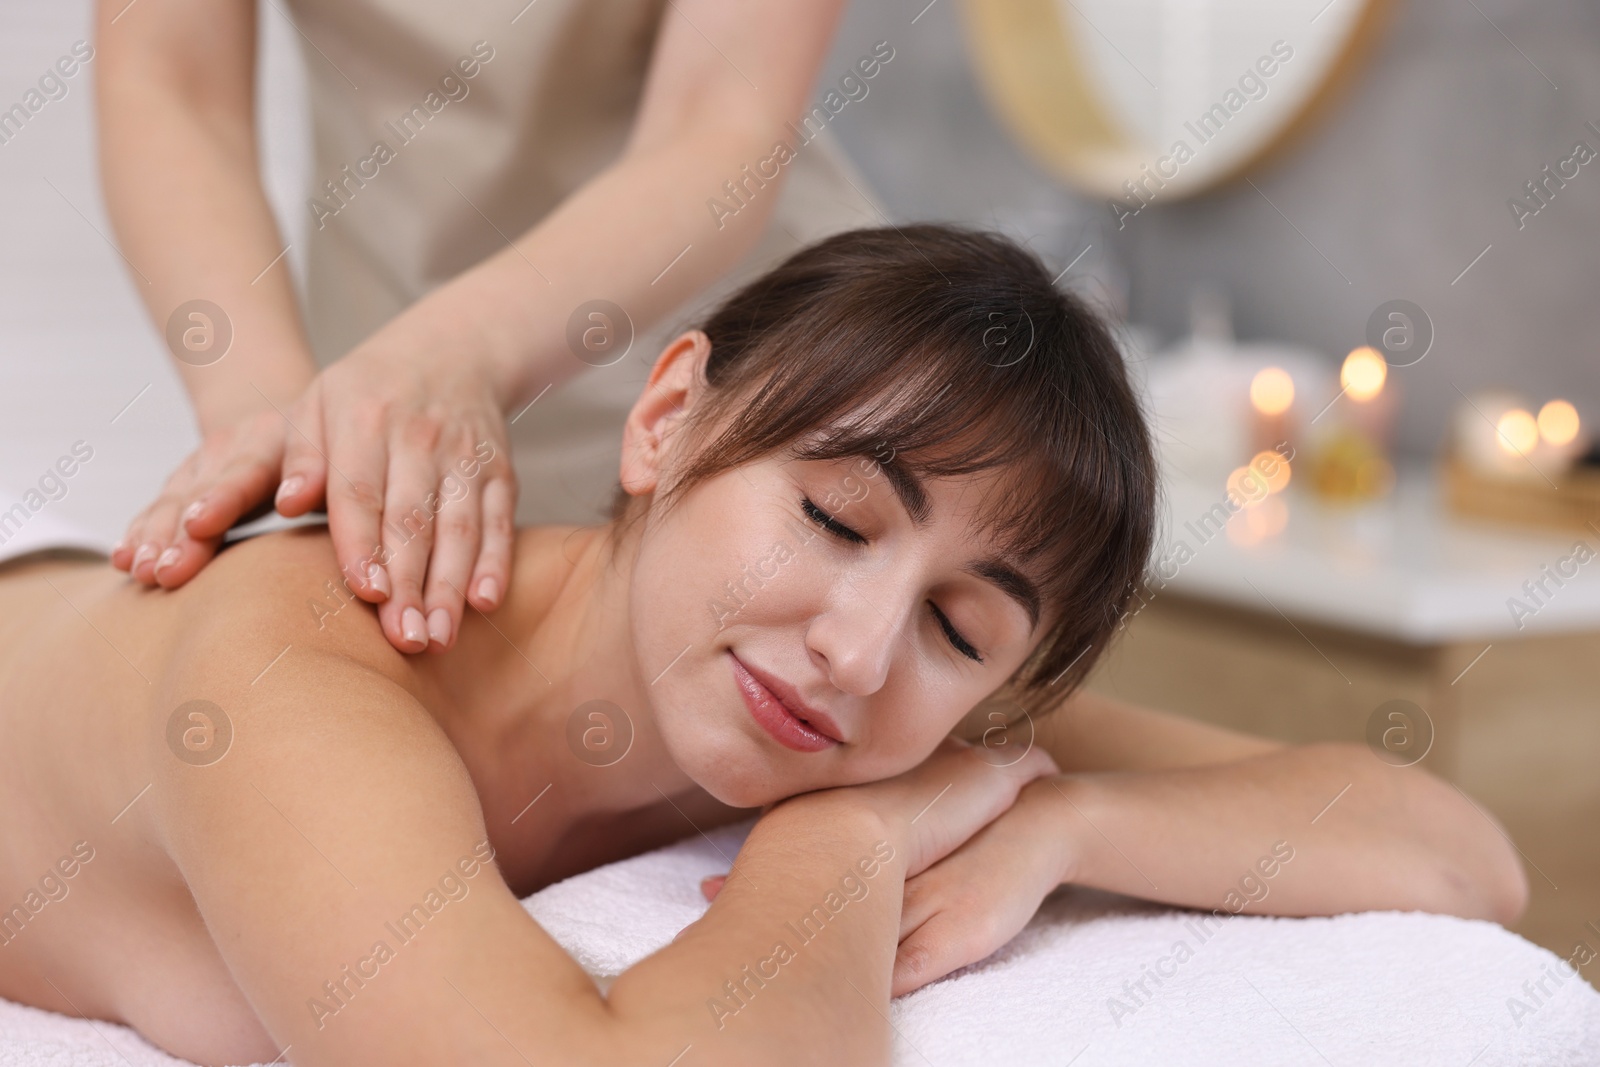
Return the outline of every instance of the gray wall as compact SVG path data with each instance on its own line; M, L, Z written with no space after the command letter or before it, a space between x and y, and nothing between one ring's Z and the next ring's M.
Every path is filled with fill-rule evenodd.
M880 38L894 43L898 55L863 102L839 117L841 140L897 217L957 220L992 225L1028 241L1059 268L1087 244L1096 246L1075 271L1091 270L1102 293L1169 341L1186 331L1188 298L1195 283L1214 282L1230 292L1240 339L1297 341L1337 358L1362 341L1367 316L1383 301L1404 297L1424 307L1437 336L1428 358L1395 374L1405 401L1398 431L1402 448L1415 457L1435 454L1460 390L1504 382L1541 399L1566 395L1595 421L1600 409L1596 330L1600 300L1600 159L1588 165L1519 231L1506 202L1581 139L1600 152L1600 140L1583 123L1600 124L1600 5L1567 0L1397 0L1387 34L1352 86L1291 151L1249 176L1312 244L1308 244L1250 185L1239 182L1187 201L1155 204L1117 232L1106 203L1067 191L1014 145L992 116L971 75L961 39L959 0L939 0L911 25L926 0L859 0L847 14L823 78ZM1451 283L1487 245L1491 249L1458 282Z

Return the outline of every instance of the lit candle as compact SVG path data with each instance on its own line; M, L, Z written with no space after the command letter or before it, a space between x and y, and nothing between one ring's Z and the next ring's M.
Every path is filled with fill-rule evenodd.
M1464 401L1458 406L1455 418L1455 444L1457 453L1470 467L1485 473L1518 478L1538 479L1541 475L1535 451L1539 441L1538 423L1522 396L1506 390L1491 389L1475 392L1469 401Z
M1256 373L1250 384L1250 398L1253 415L1250 437L1251 452L1260 452L1290 439L1292 412L1295 396L1294 381L1286 371L1276 366L1269 366Z
M1570 402L1560 398L1547 401L1539 411L1536 422L1543 452L1554 460L1563 470L1587 445L1577 410Z
M1341 367L1340 380L1343 396L1351 402L1343 417L1377 446L1380 451L1386 451L1397 404L1397 389L1391 385L1386 388L1388 364L1381 354L1371 347L1361 346L1348 353Z

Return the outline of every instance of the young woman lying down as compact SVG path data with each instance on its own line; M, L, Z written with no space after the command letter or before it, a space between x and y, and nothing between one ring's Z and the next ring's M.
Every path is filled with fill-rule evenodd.
M1082 303L1057 291L1041 261L1005 239L953 227L846 232L797 253L666 346L627 421L614 521L517 532L514 586L493 616L472 615L446 652L407 658L381 634L373 608L344 587L324 526L291 529L238 542L179 591L151 591L104 562L31 559L0 575L0 796L7 824L0 864L0 995L55 1011L128 1024L171 1053L205 1064L285 1061L296 1065L873 1063L889 1054L888 1000L986 956L1018 932L1050 890L1069 882L1180 905L1305 916L1369 909L1414 909L1513 922L1527 896L1519 860L1501 832L1463 796L1420 770L1389 767L1360 744L1281 745L1076 692L1113 630L1151 549L1156 482L1149 436L1109 332ZM764 810L705 917L602 991L524 911L517 899L559 879L749 815ZM498 458L460 441L462 484ZM792 924L821 913L827 926L802 943ZM1272 892L1253 904L1238 889L1266 876ZM963 723L989 743L946 740Z

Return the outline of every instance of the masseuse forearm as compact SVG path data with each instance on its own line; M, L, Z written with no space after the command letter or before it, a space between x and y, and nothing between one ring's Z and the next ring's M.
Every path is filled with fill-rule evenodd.
M200 298L216 304L227 315L234 336L225 358L201 367L175 360L196 407L202 431L220 426L271 401L281 407L298 397L315 373L284 260L267 270L284 247L261 186L249 85L203 83L211 72L185 74L153 38L152 20L173 15L163 7L110 25L103 10L99 34L98 130L103 182L109 212L134 285L160 332L178 306ZM245 58L241 77L248 79L254 65Z
M1184 906L1278 915L1323 915L1370 909L1426 910L1511 923L1520 912L1526 892L1520 863L1512 847L1486 816L1453 787L1420 770L1386 765L1360 745L1330 744L1300 745L1234 762L1173 770L1062 776L1054 782L1062 829L1077 843L1075 883Z
M712 909L671 944L623 974L609 991L608 1007L630 1039L631 1062L669 1061L692 1042L692 1062L706 1064L885 1063L889 1047L888 1004L904 881L904 862L872 822L851 811L790 802L769 812L753 829Z
M742 177L740 167L770 154L778 129L752 124L687 131L680 137L630 151L575 192L547 217L513 243L425 297L397 320L406 330L429 337L459 353L465 343L487 362L501 402L510 410L589 368L568 346L568 321L580 305L600 297L622 307L638 334L732 267L759 240L783 177L768 181L736 215L723 218L720 229L705 204L722 193L723 181Z

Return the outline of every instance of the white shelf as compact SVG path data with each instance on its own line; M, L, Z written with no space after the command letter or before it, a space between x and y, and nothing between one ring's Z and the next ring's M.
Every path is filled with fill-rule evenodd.
M1600 629L1600 533L1563 534L1460 519L1445 512L1436 479L1429 470L1403 471L1389 499L1357 508L1336 508L1320 502L1292 484L1284 494L1289 517L1283 532L1247 547L1221 533L1202 543L1194 521L1225 496L1222 487L1175 479L1165 485L1167 512L1157 559L1170 555L1181 538L1195 554L1158 592L1175 592L1292 618L1333 625L1416 644L1498 639ZM1559 586L1547 580L1550 594L1539 607L1523 590L1524 582L1544 578L1542 568L1570 555L1580 540L1596 553ZM1513 597L1538 610L1518 622L1507 602Z

